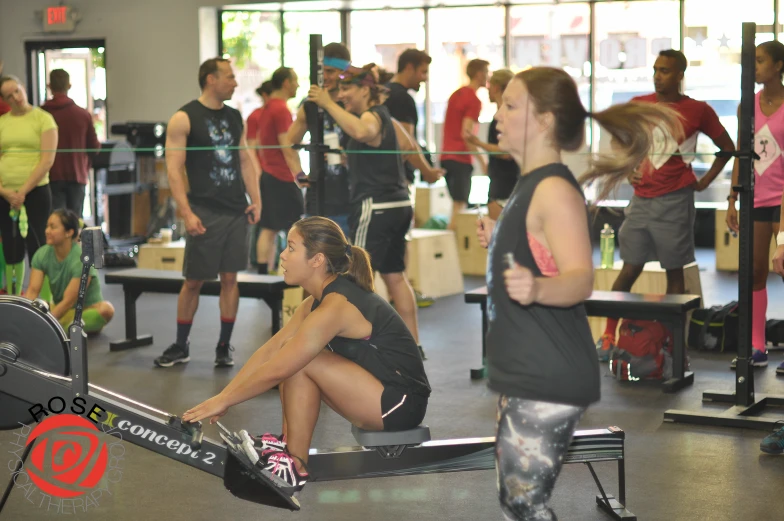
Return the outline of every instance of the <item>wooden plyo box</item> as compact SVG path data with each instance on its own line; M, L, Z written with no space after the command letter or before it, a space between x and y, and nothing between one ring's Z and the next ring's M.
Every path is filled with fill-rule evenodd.
M422 227L432 217L436 215L442 215L448 218L451 216L452 208L452 201L447 190L446 186L416 186L415 191L415 216L414 214L415 227Z
M658 262L648 262L645 266L640 276L631 289L631 293L648 294L665 294L667 285L666 272ZM622 268L624 262L616 261L612 269L602 269L596 266L594 278L594 290L610 291ZM684 266L685 288L687 293L702 296L701 284L698 266L696 262ZM606 325L606 318L600 317L589 317L589 322L594 340L598 340L604 332Z
M411 233L411 239L408 243L408 264L406 273L413 288L426 296L437 298L445 296L460 294L464 293L463 279L460 269L454 232L447 230L433 230L413 229ZM376 274L375 282L376 292L384 298L388 299L386 288L379 274Z
M466 210L457 215L455 229L456 233L458 254L459 261L462 274L484 276L486 273L488 251L480 245L477 236L477 230L478 210Z
M434 298L464 293L463 279L460 269L454 232L449 230L428 230L414 229L411 233L411 240L408 244L408 261L407 274L413 287L421 293Z
M139 247L139 254L137 260L137 267L141 269L167 270L182 271L184 257L185 241L181 240L167 243L155 244L144 244Z
M716 266L716 271L733 271L737 272L739 268L739 238L732 235L729 231L726 224L726 210L715 210L715 244ZM775 253L776 247L775 237L771 237L770 252L770 269L772 272L772 259Z

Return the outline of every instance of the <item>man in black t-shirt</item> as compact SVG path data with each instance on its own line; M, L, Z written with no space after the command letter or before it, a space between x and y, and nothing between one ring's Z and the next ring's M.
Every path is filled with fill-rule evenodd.
M166 161L170 190L184 219L187 234L183 266L184 282L178 298L176 340L154 363L161 368L189 361L189 335L194 315L198 307L200 290L205 280L213 280L219 276L221 285L220 302L221 326L215 361L216 368L233 366L232 348L229 343L239 303L237 273L248 266L249 224L258 223L261 205L257 172L250 152L247 148L244 126L241 113L223 103L232 97L237 84L231 65L227 59L214 58L204 62L200 67L198 76L202 94L175 113L167 126ZM190 192L186 192L186 174Z
M387 107L392 117L398 121L415 142L420 142L417 135L418 115L415 101L408 91L413 90L418 92L422 83L428 80L429 68L432 59L426 52L415 49L406 49L398 59L398 71L385 86L389 89L388 95L384 103ZM405 161L406 176L410 184L414 182L414 167L409 163ZM434 182L436 179L426 181Z

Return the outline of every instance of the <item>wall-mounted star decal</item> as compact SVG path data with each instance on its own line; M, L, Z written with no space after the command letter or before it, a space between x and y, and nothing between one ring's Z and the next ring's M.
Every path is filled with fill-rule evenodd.
M729 38L725 35L727 34L722 34L722 37L718 39L719 43L719 47L729 48L728 41L729 43Z

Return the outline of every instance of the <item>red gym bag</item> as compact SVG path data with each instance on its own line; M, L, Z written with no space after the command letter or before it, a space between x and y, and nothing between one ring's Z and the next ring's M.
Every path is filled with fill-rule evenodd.
M623 319L620 326L617 344L610 357L610 370L617 379L624 381L635 381L643 379L656 379L669 378L672 373L672 352L673 346L672 335L668 328L656 321L633 320Z

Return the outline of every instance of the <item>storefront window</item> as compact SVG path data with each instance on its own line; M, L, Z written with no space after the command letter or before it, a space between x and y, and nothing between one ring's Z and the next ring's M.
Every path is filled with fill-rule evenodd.
M394 10L377 11L353 11L350 16L352 62L360 66L370 63L375 63L391 73L397 72L397 61L402 52L410 48L425 49L424 11L422 9ZM412 90L419 114L419 123L417 131L419 141L424 139L426 123L425 110L426 88L424 84L416 94ZM432 82L433 75L431 67L430 77Z
M582 102L586 109L590 109L590 57L589 53L590 33L590 6L586 2L572 4L515 6L510 9L510 68L515 72L537 66L549 66L562 68L572 76L577 84ZM574 173L579 176L588 167L587 154L590 149L590 126L586 121L586 146L572 154L565 155L565 159Z
M502 7L489 6L485 7L431 9L429 13L429 33L430 53L433 58L430 71L431 119L436 124L443 123L448 99L453 92L469 82L464 70L469 61L476 58L488 60L490 71L505 67L504 48L504 11ZM490 122L495 112L495 107L489 101L486 88L481 88L477 93L484 106L480 116L480 122Z
M653 92L653 65L660 50L679 49L679 2L670 0L657 1L603 2L595 4L594 66L595 84L594 110L602 110L612 105L629 101L633 97ZM594 125L593 150L609 151L609 137Z
M757 22L756 44L773 39L773 5L771 0L748 0L741 2L730 0L686 0L684 8L685 31L684 36L684 53L690 63L685 75L684 92L693 98L709 103L716 112L733 140L737 140L737 110L740 98L742 22ZM700 134L697 143L697 155L692 165L699 176L710 168L714 158L713 154L717 149L708 136ZM724 169L723 177L730 179L732 164L731 160Z
M238 86L230 103L241 112L244 119L261 104L255 89L279 67L281 59L280 36L280 14L271 12L249 11L223 11L221 15L222 29L222 54L224 58L230 59L238 82Z
M284 28L284 65L293 68L297 73L300 86L296 96L288 102L294 112L307 94L310 84L310 34L321 34L323 46L333 42L341 42L340 13L336 12L287 12L283 14Z

